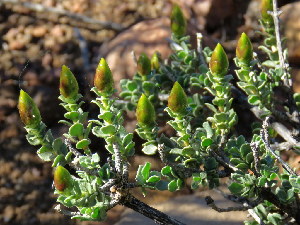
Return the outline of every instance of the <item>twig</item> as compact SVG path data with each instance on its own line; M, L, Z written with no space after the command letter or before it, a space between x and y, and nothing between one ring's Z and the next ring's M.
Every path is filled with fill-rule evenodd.
M82 156L82 154L74 148L72 146L69 139L65 139L64 142L67 147L75 156L75 157L79 158L78 157Z
M119 147L116 143L113 144L113 148L115 155L114 153L115 157L115 161L114 159L115 164L115 168L117 173L121 175L122 173L123 167L122 169L122 164L121 153Z
M121 204L136 211L149 218L155 221L155 223L164 225L168 224L169 225L183 225L185 224L177 220L172 218L166 214L142 202L130 194L128 194L125 199L121 200Z
M70 20L64 22L68 24L70 24L68 25L79 27L81 22L85 24L85 26L80 25L82 26L80 27L93 30L105 29L117 31L119 32L123 30L125 28L120 24L119 24L112 22L98 21L100 20L93 19L89 17L75 13L70 12L62 9L50 7L47 7L41 4L39 4L28 2L23 2L16 0L0 0L0 3L7 4L5 5L10 4L20 6L33 11L41 13L44 15L48 13L56 14L57 15L61 17L68 17L69 19ZM53 17L50 16L49 19L50 17L53 21ZM75 25L74 21L78 23ZM61 23L63 22L55 21Z
M282 160L274 151L270 146L269 141L268 133L267 128L269 127L269 123L270 117L266 117L266 118L263 123L263 125L261 131L261 136L262 140L264 143L267 150L271 152L271 153L282 165L285 170L289 173L293 175L297 175L289 166L289 165Z
M202 41L203 37L202 33L196 33L197 43L197 50L199 58L200 64L205 65L207 68L207 65L203 55Z
M282 49L280 33L279 22L279 16L281 13L281 11L278 11L277 2L277 0L273 0L273 12L267 12L272 15L274 22L275 32L276 42L278 53L280 65L281 67L284 71L284 82L285 86L290 87L292 86L292 82L290 78L288 76L288 65L285 61Z
M260 165L259 152L259 147L257 142L254 142L250 144L251 149L253 153L254 161L254 167L255 169L254 174L257 176L261 175L260 174L259 169Z
M58 212L63 214L67 216L71 216L70 217L81 215L80 214L79 212L74 212L67 210L63 208L62 208L60 204L59 204L53 208L58 211Z
M238 168L237 168L229 162L227 162L214 151L210 148L208 148L208 150L216 159L220 164L226 168L233 170L234 172L238 171Z
M206 196L205 199L207 205L213 209L218 212L223 212L240 211L245 211L250 209L254 207L247 205L249 206L239 206L235 207L221 208L215 205L214 201L210 196Z

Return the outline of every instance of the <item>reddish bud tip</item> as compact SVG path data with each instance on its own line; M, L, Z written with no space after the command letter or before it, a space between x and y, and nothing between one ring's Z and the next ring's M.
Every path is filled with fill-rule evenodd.
M100 93L101 92L105 93L109 93L113 92L114 88L114 82L111 71L105 59L103 58L102 57L97 67L94 78L94 85Z
M25 91L21 90L20 91L18 106L20 117L25 126L36 126L40 124L41 120L41 118L39 110L33 100Z
M213 52L209 63L209 67L212 74L224 76L227 72L228 68L229 65L227 56L221 44L218 43Z
M239 60L245 63L249 64L253 57L253 48L250 40L248 37L245 33L243 33L238 41L238 42L236 50L236 55Z
M57 166L54 173L54 184L55 188L59 191L64 191L66 189L71 187L72 183L72 178L68 170L61 166Z
M187 97L183 89L179 83L177 82L175 82L169 96L168 101L168 107L174 112L180 114L185 114L187 111L187 106L188 104Z
M142 126L153 126L155 123L156 116L154 107L148 98L143 94L142 94L138 102L136 112L137 120L139 125Z
M77 81L75 77L68 67L64 65L62 67L60 78L60 87L59 85L60 94L66 98L68 98L72 99L77 97L79 89Z
M148 76L146 75L150 74L151 70L151 62L147 55L144 53L142 53L139 58L137 64L137 71L140 76Z
M171 29L173 33L177 36L184 36L186 33L186 27L187 25L186 20L183 13L181 9L178 5L173 5L172 11L171 14Z

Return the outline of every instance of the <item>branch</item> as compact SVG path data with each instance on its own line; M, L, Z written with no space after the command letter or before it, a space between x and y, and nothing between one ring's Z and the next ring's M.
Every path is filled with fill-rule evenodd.
M269 138L267 128L269 127L269 123L270 117L268 117L264 120L263 125L261 131L261 135L260 133L263 142L264 142L266 148L282 165L285 170L290 174L297 176L297 174L290 168L288 164L283 161L275 152L270 146L269 142Z
M136 211L149 218L155 221L155 223L164 225L168 224L169 225L183 225L185 224L177 220L172 218L166 214L142 202L130 194L128 194L125 199L121 200L121 204Z
M56 14L60 17L67 17L68 21L61 22L60 18L53 18L53 17L46 15L50 18L46 18L49 20L56 20L53 22L61 23L65 23L71 26L79 27L88 29L93 30L105 29L112 30L119 32L123 30L125 28L120 24L118 24L113 22L109 22L101 21L79 14L70 12L62 9L50 7L47 7L41 4L39 4L28 2L23 2L16 0L0 0L0 4L3 3L1 4L10 5L8 4L20 6L30 10L33 11L40 13L44 16L48 13ZM12 10L17 13L21 13L16 10L12 8L11 10ZM85 24L80 24L80 23L84 23Z
M277 2L277 0L273 0L273 12L270 12L268 13L272 15L274 22L275 32L276 42L278 53L280 63L280 67L284 70L284 85L290 88L292 85L292 81L288 76L288 65L285 61L282 49L280 33L279 24L279 16L281 13L281 11L278 11Z
M254 142L250 144L251 149L253 153L254 161L254 166L255 170L254 173L256 176L260 176L260 172L258 171L260 171L259 167L260 169L260 165L259 150L259 146L257 142Z
M229 207L227 208L221 208L215 205L214 201L210 196L206 196L205 199L207 205L213 209L218 212L223 212L240 211L245 211L253 208L253 207L248 205L246 206Z

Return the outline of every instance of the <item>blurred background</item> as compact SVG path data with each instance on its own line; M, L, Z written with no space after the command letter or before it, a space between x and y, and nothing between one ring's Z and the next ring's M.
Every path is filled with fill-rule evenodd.
M32 96L40 109L44 122L57 135L63 131L62 127L57 125L57 121L62 118L63 112L57 99L59 95L58 87L61 65L67 65L78 78L81 92L86 100L90 100L89 90L94 71L101 57L105 57L113 72L117 90L119 80L133 76L135 72L135 64L131 54L133 50L138 57L143 51L150 56L158 49L165 60L171 52L166 38L170 37L169 16L173 2L181 6L188 20L188 31L194 41L196 32L201 32L204 37L204 44L213 48L217 42L221 42L230 58L234 57L236 41L242 32L246 32L253 42L254 48L261 42L261 36L255 31L260 29L258 24L260 0L69 0L34 0L30 1L0 0L0 224L20 224L24 225L55 224L100 224L95 222L82 222L69 219L53 210L55 203L52 186L52 171L51 164L42 162L35 153L36 149L29 145L25 139L25 131L20 121L17 109L17 103L20 87ZM289 62L292 67L295 91L300 92L300 1L278 0L279 5L283 11L281 18L283 34L287 39L287 46L289 50ZM118 221L123 210L123 207L116 207L109 213L107 221L101 224L112 224ZM154 160L138 154L135 159L135 165L150 160L158 167L161 165ZM174 195L165 193L161 195L153 194L152 202L162 201ZM129 117L126 125L129 130L133 130L135 125L134 117ZM300 158L289 159L288 154L285 159L296 166ZM91 110L92 117L97 111L88 104L84 109ZM187 194L185 190L175 195Z

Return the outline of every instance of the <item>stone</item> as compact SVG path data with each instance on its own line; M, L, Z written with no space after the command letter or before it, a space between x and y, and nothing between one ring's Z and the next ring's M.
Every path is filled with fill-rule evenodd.
M134 60L132 54L132 50L138 58L144 51L150 58L155 51L159 51L161 54L163 59L166 59L171 52L166 38L169 38L171 35L170 27L169 26L170 22L168 18L158 18L160 19L149 20L140 22L123 32L118 35L111 41L107 43L103 44L100 50L100 56L105 58L109 66L112 71L116 86L117 89L119 89L119 81L122 79L131 77L135 74L136 70L136 64Z

